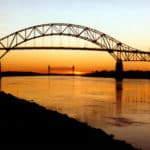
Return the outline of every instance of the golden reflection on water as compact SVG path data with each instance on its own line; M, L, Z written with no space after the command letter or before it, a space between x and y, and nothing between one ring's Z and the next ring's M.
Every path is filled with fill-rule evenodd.
M120 113L121 115L122 111L122 99L123 85L122 87L123 81L122 80L118 80L118 82L116 79L116 112L118 115L118 117Z
M2 90L15 95L29 100L33 100L39 104L51 109L64 113L81 121L86 122L92 126L97 128L101 128L108 132L114 134L118 138L120 138L141 147L146 150L150 149L149 142L144 139L141 135L144 134L145 139L150 139L150 135L149 131L150 125L150 80L142 79L126 79L119 81L109 78L94 78L90 77L62 76L48 76L42 77L8 77L2 78L1 88Z

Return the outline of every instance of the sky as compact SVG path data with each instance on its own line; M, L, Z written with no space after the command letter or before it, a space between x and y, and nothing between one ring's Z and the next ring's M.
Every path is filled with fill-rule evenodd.
M126 44L131 46L142 50L149 51L150 49L150 6L150 0L83 0L18 0L0 0L0 38L21 29L31 26L40 24L58 22L78 24L83 25L94 28L107 34ZM22 52L11 52L2 60L3 70L19 70L38 71L45 72L48 64L59 67L64 66L68 67L74 64L79 71L106 70L113 70L115 66L115 62L108 53L86 52L65 52L61 51L43 52L38 51L34 52ZM138 69L143 69L150 70L150 66L149 63L133 63L129 62L124 64L125 70ZM27 62L25 58L29 58Z

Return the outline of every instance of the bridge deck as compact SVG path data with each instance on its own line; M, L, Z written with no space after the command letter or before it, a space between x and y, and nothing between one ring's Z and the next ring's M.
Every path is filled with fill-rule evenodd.
M90 48L82 47L68 47L52 46L48 46L42 47L44 46L38 47L32 47L26 46L28 47L19 47L11 48L12 51L13 50L78 50L93 51L105 51L110 53L115 52L121 52L134 53L149 54L150 54L150 52L146 51L134 50L121 50L115 49L117 50L113 49L106 49L96 48L88 47ZM5 50L7 51L11 50L10 49L8 47L8 49ZM0 49L0 50L4 50L6 49L1 48Z

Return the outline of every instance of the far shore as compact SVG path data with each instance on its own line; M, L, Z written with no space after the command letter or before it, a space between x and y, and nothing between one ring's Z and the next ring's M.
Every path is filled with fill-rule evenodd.
M55 111L49 110L32 102L27 101L23 99L18 98L10 94L5 93L0 91L0 112L1 116L0 125L0 143L5 145L14 144L24 144L22 145L31 144L43 144L51 147L53 145L57 146L61 146L61 148L66 148L87 149L91 148L91 150L98 149L107 150L105 149L111 150L109 149L116 150L133 150L137 149L132 146L132 145L120 140L115 140L113 136L106 133L100 129L93 128L85 123L78 122L78 121L63 114L61 114Z
M69 74L53 73L45 73L31 72L27 72L11 71L5 71L7 72L2 72L0 73L0 77L6 77L23 76L75 76L92 77L96 77L113 78L117 78L118 74L117 75L115 71L95 71L87 73L79 74ZM123 78L136 79L150 79L150 71L142 71L136 70L138 71L124 71L121 75L122 80Z

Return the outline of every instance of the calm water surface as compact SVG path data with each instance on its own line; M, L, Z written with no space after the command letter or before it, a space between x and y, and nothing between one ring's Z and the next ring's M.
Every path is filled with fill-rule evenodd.
M2 78L1 83L1 90L19 97L24 98L29 100L33 100L37 103L46 107L50 109L56 110L62 113L66 114L79 120L85 122L94 127L102 129L108 133L115 135L115 138L125 140L130 143L136 146L145 150L150 150L150 80L142 79L125 79L121 82L122 81L118 82L114 79L110 78L94 78L90 77L62 76L40 76L36 77L6 77Z

